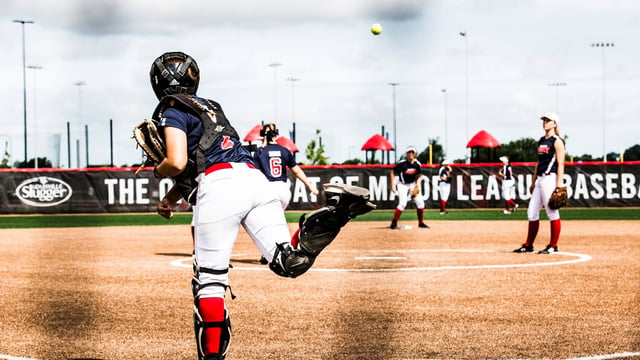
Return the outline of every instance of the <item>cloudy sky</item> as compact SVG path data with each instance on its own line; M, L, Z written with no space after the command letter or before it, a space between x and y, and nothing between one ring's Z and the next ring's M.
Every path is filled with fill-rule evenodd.
M276 122L285 136L295 120L297 146L303 150L319 129L331 163L365 155L360 146L371 136L384 130L402 153L409 144L424 150L429 138L439 138L451 160L465 157L467 139L483 129L502 142L543 135L539 116L548 110L560 113L562 135L568 135L568 152L574 155L618 152L640 142L640 69L640 48L636 37L640 32L640 3L634 0L326 0L319 2L288 0L183 0L179 1L123 0L7 0L0 11L1 53L4 86L0 87L0 139L3 151L8 143L13 162L24 159L22 48L22 25L13 20L29 20L35 23L25 25L27 66L26 77L28 128L28 157L46 156L62 166L68 166L66 124L70 122L72 143L71 167L77 166L76 139L80 139L80 165L85 166L84 126L88 127L91 164L109 164L109 119L114 121L114 164L119 165L137 163L141 156L130 137L132 125L151 114L156 102L147 77L152 60L165 51L183 51L195 57L203 74L198 95L218 100L242 137L260 122ZM368 32L372 23L381 23L384 30L379 37ZM395 134L393 116L393 87L388 83L397 83ZM592 47L592 43L614 43L613 47Z

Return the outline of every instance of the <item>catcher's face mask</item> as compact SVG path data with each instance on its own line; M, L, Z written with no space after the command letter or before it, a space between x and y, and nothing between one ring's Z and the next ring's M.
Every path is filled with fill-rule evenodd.
M195 60L188 55L181 52L167 52L156 59L151 66L150 75L150 81L155 94L159 100L163 97L167 95L180 93L195 94L198 88L200 78L199 75L199 69Z

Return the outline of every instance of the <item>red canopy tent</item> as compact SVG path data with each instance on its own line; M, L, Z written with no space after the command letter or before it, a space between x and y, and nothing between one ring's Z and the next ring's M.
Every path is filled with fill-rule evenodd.
M285 137L281 136L280 136L276 138L276 143L277 143L286 148L293 153L298 152L299 152L299 150L296 145L293 141Z
M262 125L256 125L248 132L244 138L244 141L249 142L257 141L261 141L262 140L262 136L260 136L260 132L263 127Z
M495 148L502 146L492 135L485 131L481 130L469 140L466 147L471 149L471 162L480 162L485 161L490 162L497 161L496 155ZM487 157L480 157L480 148L487 148ZM474 154L474 149L475 151L475 157Z
M371 162L373 162L375 155L375 150L388 151L395 150L392 144L385 138L381 134L376 134L372 136L362 145L361 150L371 151ZM365 158L365 163L369 163L368 156L366 160Z

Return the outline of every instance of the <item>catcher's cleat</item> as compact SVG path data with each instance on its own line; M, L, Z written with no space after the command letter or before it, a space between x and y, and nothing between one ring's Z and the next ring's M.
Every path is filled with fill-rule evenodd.
M354 218L359 215L367 213L375 209L377 206L369 201L369 191L362 187L332 183L328 184L323 184L327 206L334 206L338 212L342 212L348 208L348 218Z
M519 248L514 250L513 252L516 253L532 253L534 250L532 244L531 246L527 246L524 244Z
M423 223L419 223L418 227L421 228L430 228L427 224Z
M557 253L558 251L558 247L554 247L550 245L547 245L545 249L538 252L538 254L550 254Z

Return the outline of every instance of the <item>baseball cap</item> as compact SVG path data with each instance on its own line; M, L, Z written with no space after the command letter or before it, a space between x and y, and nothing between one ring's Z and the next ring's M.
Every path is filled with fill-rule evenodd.
M556 124L559 124L559 118L557 114L550 112L548 112L544 114L540 119L544 120L545 119L551 120L556 122Z
M450 164L449 160L447 159L443 159L441 163L442 165L446 165Z
M508 162L508 158L506 156L502 156L498 158L500 159L499 160L502 162Z
M405 153L407 153L411 151L417 154L417 152L415 148L416 147L410 146L408 146L405 151Z

